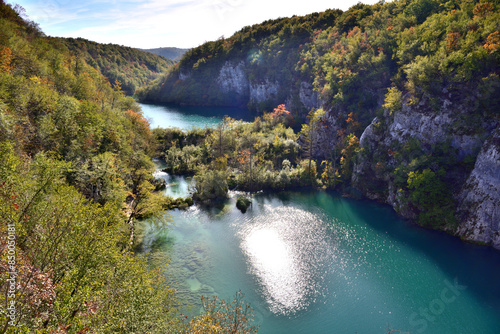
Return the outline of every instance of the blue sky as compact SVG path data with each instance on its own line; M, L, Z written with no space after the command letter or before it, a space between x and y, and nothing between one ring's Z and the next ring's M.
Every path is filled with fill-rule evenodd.
M30 19L40 24L43 31L50 36L73 37L81 37L101 43L111 43L140 48L171 47L191 48L223 36L228 37L245 26L280 17L286 17L323 11L329 8L338 8L346 10L359 1L355 0L303 0L299 1L257 0L91 0L6 0L12 4L18 4L24 7ZM379 1L365 0L364 3L371 4Z

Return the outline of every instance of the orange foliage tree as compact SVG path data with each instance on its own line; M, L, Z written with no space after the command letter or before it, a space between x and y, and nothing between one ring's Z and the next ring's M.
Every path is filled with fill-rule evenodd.
M11 64L13 56L12 50L8 47L4 47L4 48L0 50L0 71L9 73L10 72L12 68Z
M273 121L274 124L279 123L279 122L284 123L287 125L291 124L293 120L293 116L292 115L289 111L285 109L285 104L279 104L274 110L271 114Z
M488 36L486 42L483 46L485 49L491 53L492 53L498 50L500 46L500 35L498 31L495 31Z

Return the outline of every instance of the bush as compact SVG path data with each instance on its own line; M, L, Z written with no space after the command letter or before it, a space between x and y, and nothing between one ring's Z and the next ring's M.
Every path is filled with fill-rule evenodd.
M251 204L252 203L251 200L246 197L241 197L237 199L236 206L242 213L246 213L246 212L248 208Z
M420 172L409 172L407 182L409 191L409 198L412 204L419 210L418 217L418 223L424 226L435 228L442 227L448 225L452 225L455 221L453 213L453 202L452 197L445 182L441 179L444 174L444 169L441 169L437 174L428 168Z
M252 334L258 332L258 326L251 325L254 319L253 309L250 304L245 302L243 293L239 290L236 294L232 302L230 303L215 296L211 298L205 297L201 297L204 313L192 319L186 326L184 333L198 333L202 334L211 333Z
M202 148L191 145L188 145L181 149L175 146L170 148L165 154L165 161L167 166L164 170L169 173L174 174L188 175L192 175L196 173L199 168L202 154Z
M228 189L227 178L226 172L222 171L205 169L207 170L199 172L195 177L195 183L194 190L193 199L201 202L208 203L214 202L223 199L227 198Z

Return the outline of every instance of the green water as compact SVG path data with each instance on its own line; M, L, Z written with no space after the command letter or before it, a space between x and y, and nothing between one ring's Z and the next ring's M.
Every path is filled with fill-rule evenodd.
M181 197L185 197L190 196L190 191L189 187L192 181L192 177L186 177L174 175L169 175L168 173L161 171L167 166L159 160L155 159L153 162L155 163L157 170L154 174L154 178L162 179L166 181L165 195L175 198Z
M240 288L256 310L256 318L261 327L261 333L383 333L387 326L416 333L497 333L500 326L499 254L491 250L464 244L452 237L411 226L398 219L391 209L368 202L348 200L334 193L318 192L255 196L252 207L243 215L235 207L235 198L231 199L224 210L208 212L195 207L185 211L175 211L171 213L174 225L169 233L170 241L166 251L172 259L168 271L169 278L178 290L180 299L192 303L194 311L198 310L198 295L216 295L228 299ZM156 234L150 229L146 243L154 243Z
M176 127L182 129L190 129L195 127L204 128L217 125L221 121L224 116L229 115L236 119L247 121L252 121L256 115L245 109L235 108L205 107L182 106L170 105L141 104L143 115L149 120L151 128L165 128Z
M252 205L245 215L235 208L236 193L232 193L224 209L207 211L196 207L170 213L174 224L167 233L148 223L144 223L144 250L157 265L171 259L166 275L178 292L178 298L191 306L190 312L199 312L199 295L216 295L229 300L240 288L254 308L261 333L386 333L388 327L414 333L500 333L500 255L498 251L463 243L458 239L442 233L423 229L400 220L391 208L368 201L357 201L344 198L333 192L313 191L254 195Z

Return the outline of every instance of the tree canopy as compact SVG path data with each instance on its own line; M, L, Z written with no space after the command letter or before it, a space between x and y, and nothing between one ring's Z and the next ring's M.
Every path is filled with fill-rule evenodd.
M174 290L166 286L162 270L149 270L143 260L135 255L129 241L133 231L131 220L163 211L163 198L153 193L151 153L154 139L137 103L130 97L126 97L119 82L111 82L87 62L88 58L69 49L62 40L45 37L36 24L19 15L22 10L0 1L0 232L1 304L12 308L1 308L0 332L60 332L83 333L91 330L95 332L175 332L179 323L175 305Z

